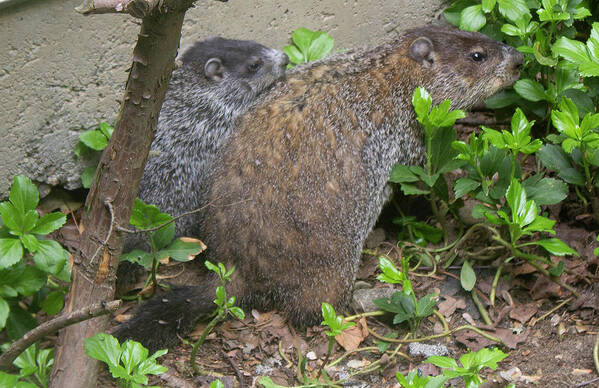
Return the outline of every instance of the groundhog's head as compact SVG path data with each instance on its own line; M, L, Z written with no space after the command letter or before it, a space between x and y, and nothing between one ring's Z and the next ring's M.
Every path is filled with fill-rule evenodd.
M523 55L512 47L492 39L480 33L435 27L427 27L409 31L405 36L405 41L408 46L408 56L419 65L420 77L424 86L431 94L436 104L449 97L452 101L452 108L466 108L494 94L500 90L513 84L519 76L519 69L523 62Z

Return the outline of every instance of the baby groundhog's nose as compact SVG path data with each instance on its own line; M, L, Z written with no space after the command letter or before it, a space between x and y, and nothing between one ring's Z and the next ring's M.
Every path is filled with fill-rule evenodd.
M289 58L287 54L283 53L282 62L282 66L285 67L289 64Z

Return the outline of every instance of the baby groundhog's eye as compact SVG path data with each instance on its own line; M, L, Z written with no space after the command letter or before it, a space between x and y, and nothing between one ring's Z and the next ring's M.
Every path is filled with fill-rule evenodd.
M476 62L481 62L485 60L487 56L486 53L482 52L474 52L471 54L471 58Z
M247 66L247 70L250 72L255 72L259 70L263 63L261 59L259 58L252 58L248 61Z

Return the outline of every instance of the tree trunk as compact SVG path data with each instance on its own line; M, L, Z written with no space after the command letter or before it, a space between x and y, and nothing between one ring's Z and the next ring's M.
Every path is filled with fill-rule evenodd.
M123 244L123 236L116 225L127 226L157 122L158 116L174 64L181 34L181 28L185 12L192 4L194 0L171 0L158 2L159 9L149 9L142 21L141 29L133 55L133 63L130 70L125 92L114 133L102 156L93 184L86 201L86 212L83 218L84 232L82 236L79 251L75 254L72 272L72 284L63 313L68 313L100 301L109 301L113 299L115 274ZM60 332L55 351L55 359L50 386L55 388L96 386L98 362L87 357L84 352L84 340L105 329L109 319L106 315L67 327Z

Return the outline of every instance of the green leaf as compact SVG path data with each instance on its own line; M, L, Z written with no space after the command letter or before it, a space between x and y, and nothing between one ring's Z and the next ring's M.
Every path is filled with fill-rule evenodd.
M284 53L288 55L289 58L291 63L297 64L301 64L305 62L304 56L303 55L296 46L292 45L288 45L283 48Z
M482 125L483 132L484 130L483 138L493 145L499 149L502 149L506 147L506 144L502 133L496 130L483 126Z
M564 271L564 262L562 261L560 261L556 266L549 269L548 271L551 276L555 276L558 277L562 275Z
M23 255L23 248L21 244L20 240L16 239L6 238L0 238L0 269L8 268L9 267L20 261Z
M472 31L479 31L486 23L486 18L481 5L474 5L464 9L461 14L459 27L461 30Z
M514 22L526 15L530 15L529 9L527 5L525 0L497 0L498 5L498 9L501 15L505 17L509 20Z
M424 118L428 117L431 108L432 102L432 98L426 89L422 87L417 87L414 92L412 99L412 104L416 113L419 122L423 123Z
M494 8L496 4L496 0L482 0L482 10L486 13L490 13Z
M93 180L97 166L87 166L82 172L81 176L82 186L85 188L90 188L93 181Z
M139 342L131 340L127 340L122 344L121 348L122 350L120 359L127 372L127 374L131 374L134 370L142 361L147 359L148 355L148 349L142 346Z
M39 246L39 242L36 237L30 234L25 234L20 237L20 239L23 245L29 252L36 252Z
M47 279L47 275L33 266L27 265L20 270L13 274L12 280L14 289L22 296L30 296L41 289L46 283Z
M312 61L324 58L333 48L334 44L333 38L327 34L321 31L319 31L314 34L318 36L313 39L309 47L308 52L308 61Z
M44 235L58 229L64 225L66 221L66 215L60 212L54 212L45 215L36 222L35 227L30 232L34 234Z
M541 175L535 175L522 182L522 185L526 191L527 197L535 201L536 204L541 205L551 205L556 204L565 199L569 191L568 185L562 181L552 178L541 178Z
M89 130L80 134L79 137L82 143L83 143L90 148L97 151L101 151L107 146L108 142L107 138L101 131L97 130Z
M559 239L555 238L550 238L552 239L548 239L536 241L536 244L540 245L550 253L557 256L571 255L580 256L575 250L571 248L565 243Z
M16 235L21 235L23 230L22 226L25 213L19 213L19 212L12 203L7 201L0 203L0 216L5 226Z
M388 283L393 284L397 284L402 282L405 277L402 273L394 264L391 260L384 256L379 256L378 260L379 262L379 268L382 272L382 274L378 275L377 278L379 281Z
M508 204L512 211L514 221L521 221L517 216L522 214L525 212L526 200L526 195L520 184L516 179L512 179L511 183L507 190L506 195L506 200Z
M584 186L585 182L584 176L577 170L573 167L571 162L566 153L559 146L551 144L545 144L543 148L537 151L536 155L546 167L558 173L558 176L568 183Z
M215 380L210 384L209 388L224 388L224 387L223 383L219 380Z
M275 384L272 380L272 379L266 376L262 376L258 382L260 384L265 388L288 388L285 386L283 386Z
M460 277L460 281L463 289L467 291L471 291L475 285L476 279L476 275L471 265L468 261L464 261L461 268Z
M8 303L2 298L0 296L0 330L1 330L5 327L7 319L9 315L10 311L10 307Z
M33 258L36 267L43 271L54 275L58 275L62 271L68 260L69 254L58 242L51 240L44 240L39 242L39 246L37 251L34 255Z
M118 366L121 354L121 347L117 339L111 335L104 333L98 333L92 337L85 339L84 344L85 352L88 357L104 362L109 366L113 367Z
M18 383L17 382L20 376L16 375L13 375L3 372L0 371L0 388L14 388L18 387ZM32 385L36 388L38 386Z
M21 175L13 177L13 183L11 187L9 198L10 201L15 207L20 214L24 214L26 211L35 209L39 201L39 194L37 188L30 179Z
M110 139L114 130L114 129L112 126L105 122L101 122L98 128L107 139Z
M547 96L545 90L541 84L537 82L530 79L520 79L513 86L515 91L522 97L527 100L532 101L540 101L547 100Z
M569 61L574 63L579 64L585 63L590 61L587 51L586 46L581 42L566 38L562 36L553 44L552 48L553 54L561 56Z
M400 187L401 187L402 192L406 195L421 195L430 193L430 190L425 190L421 189L415 185L412 184L402 183Z
M45 300L41 303L41 307L43 311L50 315L55 315L59 313L62 309L64 304L64 292L60 291L53 291L48 294Z
M206 249L206 245L199 240L191 241L185 241L181 239L176 239L173 243L166 248L161 251L164 255L169 257L177 261L184 262L193 260L198 254L202 252Z
M11 310L5 325L6 333L11 340L16 340L21 338L25 334L29 331L36 327L38 324L37 322L31 313L24 310L17 304L10 304Z
M391 171L389 181L395 183L411 182L415 182L419 181L419 177L411 171L410 166L395 164Z
M240 308L236 306L232 307L229 310L232 315L239 320L241 320L245 319L245 315L244 311Z
M309 48L312 41L314 32L306 28L297 28L292 34L292 41L299 49L303 54L307 54ZM307 57L305 56L305 57L307 61Z
M429 294L426 295L418 301L418 316L423 318L429 316L433 314L433 310L437 303L436 300L437 294Z
M453 359L448 357L440 356L430 356L423 362L428 363L432 363L432 364L444 369L454 369L458 368L458 366L457 362Z

